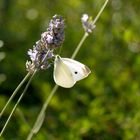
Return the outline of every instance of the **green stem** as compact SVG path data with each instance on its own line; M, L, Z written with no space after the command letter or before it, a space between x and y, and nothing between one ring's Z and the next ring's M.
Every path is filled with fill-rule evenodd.
M5 130L7 125L10 120L12 115L17 107L17 106L23 97L27 90L31 82L31 81L36 73L37 71L37 69L36 69L30 78L25 88L24 89L24 90L20 96L14 107L11 112L5 124L0 133L0 136L2 136L2 135ZM16 89L12 95L3 109L0 115L2 116L3 113L7 106L14 97L15 96L17 92L26 80L30 75L32 73L28 73L19 85ZM44 62L48 54L51 50L48 50L48 51L42 61L40 65Z
M37 69L36 69L30 78L25 88L24 89L24 90L20 96L14 107L11 112L5 124L0 133L0 135L1 137L7 125L10 120L12 115L17 107L17 106L23 97L27 90L33 78L37 71ZM25 82L24 79L26 80L26 76L28 78L30 74L31 73L28 73L23 80L20 85L15 89L18 89L14 91L16 92L14 92L6 105L6 107L13 98L23 83ZM49 49L42 61L40 65L44 62L47 56L50 51ZM3 113L4 111L1 112ZM4 110L6 109L2 109Z
M30 73L27 73L27 74L21 82L17 87L14 92L13 92L11 96L4 107L0 113L0 118L1 118L5 110L11 101L15 96L21 87L23 85L30 75Z
M43 122L42 118L44 118L41 116L44 116L46 110L48 105L51 100L53 96L57 90L59 86L57 85L55 85L51 92L49 96L46 100L39 114L38 115L36 120L29 134L30 135L28 135L26 140L31 140L34 134L36 134L39 130L40 129ZM88 33L85 33L78 45L72 55L71 58L74 59L79 51L83 43L88 36ZM106 0L102 7L101 8L99 12L95 18L92 24L94 25L103 11L108 2L108 0ZM36 129L38 123L39 125L39 129L38 127L37 131L33 131ZM39 124L39 120L41 123L42 124Z
M99 18L106 6L109 0L106 0L98 13L94 19L92 23L92 25L96 25L95 24Z
M0 133L0 135L1 137L3 133L6 128L7 125L11 118L11 117L15 110L17 106L26 92L34 76L36 72L36 69L30 78L24 90L20 96L14 107L11 112L5 124Z
M53 96L57 90L59 86L57 85L55 85L51 92L49 96L45 102L36 120L29 134L30 135L28 135L26 140L31 140L34 134L37 133L42 125L43 122L42 117L43 116L45 115L45 111L47 107ZM37 131L35 131L38 124L40 125L40 126ZM39 124L40 123L42 124Z
M83 43L88 36L88 33L85 33L82 38L75 50L71 57L73 60L75 58L81 47Z

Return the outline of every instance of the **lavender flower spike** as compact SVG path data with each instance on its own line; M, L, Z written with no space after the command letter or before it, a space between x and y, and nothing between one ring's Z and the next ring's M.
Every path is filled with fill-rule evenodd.
M57 15L55 15L51 20L47 29L47 31L41 34L41 39L38 41L36 43L33 47L33 49L29 49L28 54L30 57L31 61L27 61L26 63L26 67L27 71L31 72L32 73L36 68L36 70L45 69L49 68L51 64L50 61L54 56L53 52L54 50L55 49L59 47L63 44L64 38L64 21L62 17Z
M86 14L83 14L82 18L81 19L83 26L83 27L85 31L85 32L89 33L93 32L91 31L97 26L93 25L92 21L93 22L91 17L89 18L90 17Z

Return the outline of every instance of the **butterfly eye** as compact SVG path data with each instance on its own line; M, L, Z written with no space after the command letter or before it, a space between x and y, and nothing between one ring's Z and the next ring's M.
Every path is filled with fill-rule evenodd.
M76 71L73 73L77 74L79 72Z

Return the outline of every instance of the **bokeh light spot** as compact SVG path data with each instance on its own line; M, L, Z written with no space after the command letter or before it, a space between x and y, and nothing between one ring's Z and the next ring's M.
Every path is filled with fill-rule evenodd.
M140 52L140 44L136 42L133 42L129 43L128 47L131 52L136 53Z
M0 52L0 61L5 58L5 53L4 52Z
M4 43L1 39L0 42L0 48L3 47Z
M38 16L38 11L35 9L29 9L26 14L26 16L29 20L33 20L37 18Z
M0 84L6 80L6 75L4 74L0 74Z

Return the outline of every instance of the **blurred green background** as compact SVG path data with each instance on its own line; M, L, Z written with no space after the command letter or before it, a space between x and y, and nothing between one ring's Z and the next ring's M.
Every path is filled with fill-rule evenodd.
M33 140L140 140L140 38L140 15L139 0L110 0L103 13L96 24L96 28L92 34L86 40L76 58L79 61L89 66L92 72L87 78L77 83L73 88L69 89L59 88L49 105L46 114L45 120L41 129L38 134L34 136ZM61 57L70 57L84 33L80 19L83 13L87 13L94 18L103 4L104 0L50 0L0 0L0 110L1 110L12 93L27 72L25 66L26 60L29 59L27 52L40 38L41 33L45 31L52 16L56 14L62 15L65 20L66 25L65 32L65 41L61 50ZM39 72L34 78L26 94L14 114L1 140L25 140L38 114L45 100L48 96L51 90L55 84L53 80L53 67L45 71ZM7 109L4 115L0 121L0 129L1 129L18 97L20 96L20 92L15 98Z

